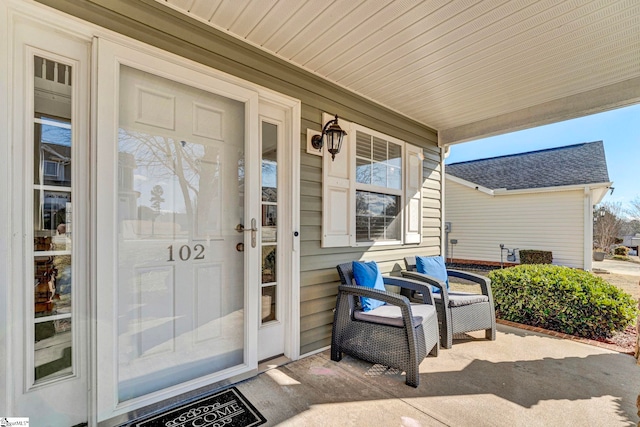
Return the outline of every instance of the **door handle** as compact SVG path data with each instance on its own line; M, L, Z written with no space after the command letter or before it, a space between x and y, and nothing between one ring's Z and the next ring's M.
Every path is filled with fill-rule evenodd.
M236 231L240 233L245 232L251 232L251 245L254 249L256 246L257 231L257 223L255 218L252 218L251 223L251 228L246 230L243 224L238 224L235 228Z

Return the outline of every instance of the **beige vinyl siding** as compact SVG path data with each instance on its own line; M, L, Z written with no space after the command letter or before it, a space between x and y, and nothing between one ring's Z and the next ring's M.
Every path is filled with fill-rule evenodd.
M440 254L440 225L441 211L439 150L436 146L425 147L424 141L414 135L404 135L405 142L422 146L425 159L423 163L423 178L422 243L418 245L326 248L321 248L322 216L322 158L306 153L306 133L301 138L301 271L300 283L301 289L301 346L300 353L304 354L330 345L333 310L337 293L338 277L335 267L339 263L355 260L374 260L378 262L383 273L397 272L404 267L403 257L418 254ZM313 129L320 130L321 111L314 112L318 121L312 125L305 119L305 112L309 106L303 105L303 118L302 129ZM379 126L374 129L399 138L403 136L394 135L392 131Z
M445 221L451 222L452 232L448 234L449 239L457 239L458 243L453 247L453 258L458 259L500 262L500 243L509 248L549 250L553 252L553 263L578 268L584 268L584 191L580 190L519 194L493 196L446 179L445 192ZM451 258L451 244L447 255ZM503 260L506 262L506 251Z
M340 262L363 259L379 261L384 272L401 269L403 256L417 254L438 254L440 250L441 187L440 150L437 146L437 136L434 130L292 65L287 62L151 0L38 0L42 3L124 35L297 99L301 100L300 171L300 224L301 252L300 299L301 355L330 345L332 311L337 293L338 277L335 267ZM389 135L422 148L425 158L423 165L423 239L421 245L393 246L378 246L371 248L336 248L324 249L320 247L322 216L322 170L321 157L306 154L306 128L321 131L322 112L337 114L344 119Z

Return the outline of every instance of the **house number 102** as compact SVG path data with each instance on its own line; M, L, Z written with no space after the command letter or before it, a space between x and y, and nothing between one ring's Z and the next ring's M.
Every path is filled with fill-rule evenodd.
M189 245L181 245L178 251L178 256L181 261L186 261L190 259L194 255L193 259L198 260L204 259L204 253L205 247L201 244L197 244L193 246L193 250ZM173 245L168 246L169 253L169 257L168 262L172 262L175 261L174 256L174 249Z

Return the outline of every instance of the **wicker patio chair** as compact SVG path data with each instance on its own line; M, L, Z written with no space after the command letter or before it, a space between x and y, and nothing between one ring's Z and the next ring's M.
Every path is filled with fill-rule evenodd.
M438 320L440 324L440 343L445 348L452 348L454 334L480 330L485 330L485 339L496 340L496 329L495 312L491 288L490 279L479 275L452 269L446 269L448 277L460 278L480 285L482 295L463 292L453 292L447 289L446 283L425 274L417 273L416 268L416 257L405 257L406 271L402 272L403 277L421 281L437 287L442 291L438 293L432 293L438 314ZM412 297L408 291L403 291L404 296Z
M415 387L419 386L419 364L429 353L437 357L439 346L437 315L429 287L417 281L394 277L382 277L385 285L394 285L421 293L423 297L421 303L410 303L406 297L395 293L354 285L352 263L347 263L336 266L342 283L339 287L333 324L331 348L331 360L340 361L344 353L369 362L399 369L406 373L406 384ZM360 296L374 298L386 304L365 313L360 306Z

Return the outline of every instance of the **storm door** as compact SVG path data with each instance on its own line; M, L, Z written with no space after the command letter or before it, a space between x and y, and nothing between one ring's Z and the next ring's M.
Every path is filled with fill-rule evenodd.
M101 64L115 70L99 75L110 83L99 89L99 114L103 99L119 99L112 105L114 116L102 123L109 132L98 135L99 152L98 201L98 254L101 250L101 236L111 243L104 259L98 258L98 311L109 318L104 325L98 318L98 383L107 382L98 389L99 420L256 369L256 310L259 290L259 177L257 133L257 98L253 93L166 60L117 47L100 41ZM110 53L118 51L118 60Z

